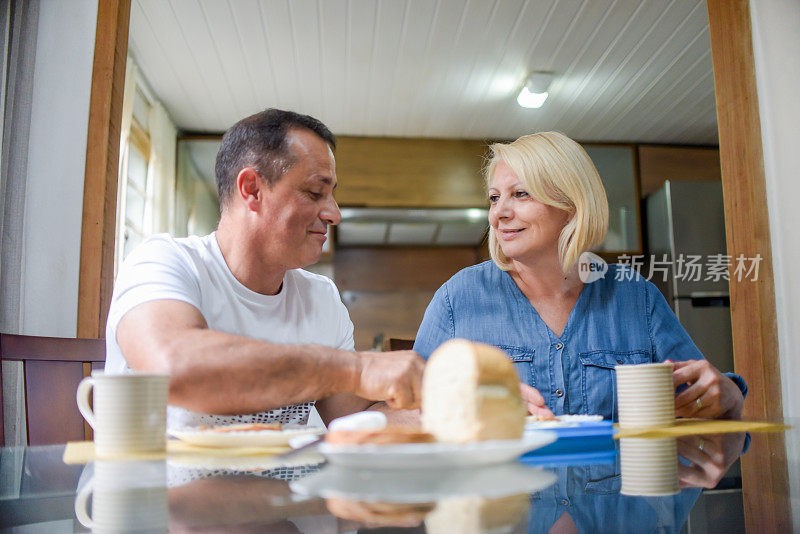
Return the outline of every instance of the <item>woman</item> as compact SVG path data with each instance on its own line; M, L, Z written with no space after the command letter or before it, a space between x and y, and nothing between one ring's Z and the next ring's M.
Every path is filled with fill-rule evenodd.
M611 264L602 279L583 284L578 272L578 260L582 253L604 241L608 224L608 205L601 179L584 149L561 133L548 132L525 136L509 144L494 144L486 173L489 202L489 247L492 261L469 267L456 274L437 291L426 311L413 348L426 359L444 340L456 337L489 343L505 350L514 362L530 412L536 414L599 414L617 420L613 369L615 365L675 361L674 382L679 391L675 399L676 415L685 417L740 418L746 386L740 376L722 374L705 360L656 287L625 266Z

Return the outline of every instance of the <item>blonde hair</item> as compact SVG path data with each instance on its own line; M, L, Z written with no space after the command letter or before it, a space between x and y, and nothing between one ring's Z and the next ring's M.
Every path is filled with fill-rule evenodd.
M586 152L578 143L558 132L544 132L524 136L510 143L499 143L490 145L492 155L485 169L486 186L490 187L498 161L503 160L522 182L530 195L539 202L567 211L572 216L559 235L558 250L562 269L565 273L575 264L582 253L602 243L606 236L608 225L608 204L605 190L597 170ZM511 261L503 254L494 229L489 227L489 249L491 257L500 269L507 271L512 267Z

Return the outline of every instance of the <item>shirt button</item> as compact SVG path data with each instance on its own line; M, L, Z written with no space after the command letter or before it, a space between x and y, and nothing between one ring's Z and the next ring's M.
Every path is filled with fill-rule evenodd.
M555 345L555 348L559 350L563 348L563 343L560 342Z
M564 394L562 390L558 389L557 388L556 393L557 397L561 398Z
M567 499L563 499L562 498L561 503L563 506L567 506L569 505L569 501Z

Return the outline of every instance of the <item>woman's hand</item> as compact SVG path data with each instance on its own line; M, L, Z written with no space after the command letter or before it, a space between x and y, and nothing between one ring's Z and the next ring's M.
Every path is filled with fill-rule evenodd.
M679 462L678 469L680 487L701 487L710 489L716 487L737 458L741 455L745 441L745 433L733 433L731 434L719 434L699 436L687 436L678 438L677 443L678 454L692 463L687 466Z
M543 396L534 388L526 384L520 382L519 385L520 392L529 414L546 418L552 418L555 416L552 412L546 405Z
M674 364L673 380L675 387L685 384L689 385L675 397L675 408L676 416L683 417L740 419L744 400L741 392L734 382L720 372L706 360L693 360L670 362Z

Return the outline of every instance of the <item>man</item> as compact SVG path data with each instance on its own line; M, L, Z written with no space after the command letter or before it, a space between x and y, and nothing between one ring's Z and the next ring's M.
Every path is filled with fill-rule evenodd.
M337 185L333 152L335 137L322 123L311 117L273 108L241 120L225 133L215 166L222 215L216 232L206 236L175 239L162 233L149 239L128 256L117 278L107 325L107 372L145 371L170 373L169 426L255 422L307 423L313 401L325 422L385 400L378 408L413 409L419 407L421 374L425 363L413 352L353 353L353 325L332 281L300 269L318 261L329 225L339 224L341 217L332 193Z

